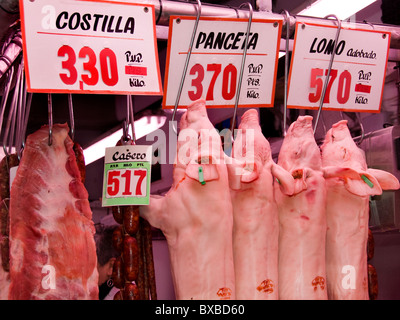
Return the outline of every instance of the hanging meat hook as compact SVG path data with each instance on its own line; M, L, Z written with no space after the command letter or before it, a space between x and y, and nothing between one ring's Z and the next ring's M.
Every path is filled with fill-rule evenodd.
M51 146L52 144L52 137L53 121L53 117L52 102L52 98L50 93L48 93L48 116L49 130L49 134L48 145Z
M3 92L2 97L0 109L0 134L2 131L3 122L5 110L12 81L14 73L14 66L13 66L8 70L7 74L7 78L6 85ZM5 155L9 155L6 149L6 143L3 143L3 147ZM4 142L5 142L7 137L3 136Z
M338 16L334 15L328 15L324 18L326 19L331 18L331 17L336 19L338 26L335 39L335 45L329 62L329 66L328 69L323 88L320 101L317 117L315 123L314 130L314 134L315 134L319 119L324 101L326 91L332 67L335 54L337 49L339 36L341 28L341 20L336 17Z
M288 79L289 57L289 48L290 26L290 16L287 10L282 10L285 15L286 32L285 51L285 64L284 85L284 105L283 126L283 135L285 138L287 131L287 106L288 84Z
M233 131L235 127L235 121L237 113L237 110L239 102L241 88L244 70L245 62L247 54L247 49L249 41L249 37L252 21L253 13L253 9L252 5L248 2L239 6L239 9L240 8L247 4L249 8L249 16L245 41L245 44L242 57L241 65L238 82L237 90L235 100L234 110L234 114L232 120L231 131L232 137L233 135Z
M174 107L174 109L172 117L172 126L173 130L177 135L177 129L174 124L177 108L179 104L180 99L184 83L188 67L192 51L192 49L201 14L201 1L197 0L197 15L192 33L188 51L186 58L178 91Z
M75 133L75 127L74 116L73 103L72 98L72 94L68 94L68 105L69 109L70 127L70 134L72 141L74 141Z
M12 146L14 143L15 124L16 118L18 100L20 85L21 74L23 69L22 63L18 67L16 76L17 78L14 90L14 94L11 103L10 107L7 121L3 138L3 148L6 156L12 153ZM9 82L12 82L12 78L9 78ZM9 147L7 152L6 145L10 146Z

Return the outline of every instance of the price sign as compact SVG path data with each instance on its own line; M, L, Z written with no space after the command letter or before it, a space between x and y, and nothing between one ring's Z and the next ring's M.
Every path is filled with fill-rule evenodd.
M246 43L247 19L236 19L214 18L205 17L200 19L198 26L183 88L179 103L179 107L186 107L194 101L201 98L206 99L208 107L233 107L235 103L243 53ZM239 107L272 107L274 98L276 76L282 20L265 20L253 19L248 40L247 52L240 94ZM175 104L195 21L195 17L171 17L170 22L169 37L165 78L165 89L163 103L163 108L173 108Z
M390 33L375 31L348 29L342 28L340 33L332 67L329 77L323 102L323 110L338 110L360 112L379 112L384 84L390 39ZM298 22L296 26L296 32L288 86L288 108L304 108L311 109L319 107L323 89L326 80L330 58L335 46L335 40L337 28Z
M105 164L103 188L103 193L102 206L132 205L148 205L150 196L152 146L127 145L125 146L119 146L110 148L106 148L105 157Z
M92 0L20 0L23 42L23 48L28 91L33 92L128 94L162 95L162 90L155 30L154 7L150 5Z

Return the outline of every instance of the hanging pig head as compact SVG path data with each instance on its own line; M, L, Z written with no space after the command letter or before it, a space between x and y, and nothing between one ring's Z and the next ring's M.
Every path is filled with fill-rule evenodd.
M161 198L151 197L149 206L141 206L141 215L154 227L161 229L167 240L170 256L172 273L176 297L178 299L234 299L235 295L232 244L232 207L230 195L227 170L222 149L220 136L207 117L206 105L204 100L199 100L188 106L187 111L181 118L177 147L177 156L173 171L173 183L167 194Z
M260 126L258 112L254 109L250 109L243 114L239 127L237 131L232 152L232 165L228 165L230 184L231 189L236 190L242 190L255 187L250 183L257 183L257 181L266 181L263 179L259 179L261 175L272 174L280 183L281 189L285 194L290 195L294 193L294 184L292 176L285 170L274 162L272 158L270 144L263 134Z
M399 182L396 177L389 173L382 170L368 168L366 163L364 151L357 147L349 131L346 120L341 120L332 126L332 127L327 133L322 147L321 145L324 176L326 178L337 178L344 183L344 185L348 191L356 195L363 196L377 195L381 194L383 190L389 189L394 190L399 188Z
M322 166L321 161L321 155L312 133L312 122L313 118L310 116L299 116L297 120L290 126L281 148L279 155L278 162L279 165L290 172L295 180L295 188L294 193L298 193L307 188L306 180L313 171L320 171Z

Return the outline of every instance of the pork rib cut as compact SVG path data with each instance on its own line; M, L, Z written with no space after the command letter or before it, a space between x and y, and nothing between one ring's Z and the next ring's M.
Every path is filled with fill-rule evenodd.
M279 238L279 299L284 300L327 300L325 260L325 247L326 225L325 208L326 192L325 181L323 177L320 150L314 139L311 116L300 116L289 128L281 147L278 159L278 164L291 173L295 180L295 188L293 197L282 193L278 182L275 182L276 200L278 205L280 229Z
M82 183L73 148L73 143L68 134L69 130L67 124L54 124L52 132L52 143L49 147L49 128L45 126L27 137L26 146L11 189L10 218L10 279L9 299L41 299L98 299L98 283L97 260L94 238L94 227L86 189Z
M243 114L233 146L233 164L228 166L229 177L231 190L234 222L233 229L233 243L236 289L236 299L241 300L278 300L278 240L279 230L278 211L274 196L273 179L277 179L281 182L280 186L285 194L292 194L294 190L294 180L291 174L276 164L272 159L270 145L260 129L258 112L254 109L250 109Z
M341 120L332 126L326 135L325 140L321 148L323 169L327 187L326 213L327 217L326 261L328 296L330 300L369 300L368 289L367 245L368 235L369 205L369 196L382 194L382 189L399 189L398 179L390 173L376 169L368 169L363 150L359 149L352 139L346 120Z
M220 137L208 118L204 100L198 100L188 106L187 111L180 120L180 130L177 147L177 159L173 171L173 183L169 191L164 197L159 198L151 197L149 206L141 206L141 215L154 227L161 229L166 238L169 250L172 274L176 298L182 300L195 299L200 300L235 299L235 287L232 244L232 229L233 221L227 169L225 162Z

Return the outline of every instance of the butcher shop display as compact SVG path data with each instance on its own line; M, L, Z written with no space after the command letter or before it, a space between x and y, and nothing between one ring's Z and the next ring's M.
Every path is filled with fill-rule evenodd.
M275 181L276 200L279 212L279 299L286 300L327 300L327 294L325 259L326 220L325 211L326 193L325 180L323 176L320 150L315 140L312 127L312 116L300 116L289 128L281 147L278 159L278 164L291 173L295 181L294 195L290 196L281 192L280 182Z
M262 133L259 123L258 110L250 109L243 114L233 146L233 155L234 161L232 166L228 166L233 208L233 246L236 288L236 298L246 300L253 299L278 300L278 240L279 232L278 209L274 197L273 180L279 179L282 192L287 195L292 195L294 190L294 180L291 174L279 166L272 160L271 151L269 143Z
M364 300L369 299L368 282L369 275L375 277L376 273L373 267L368 266L367 251L369 211L369 196L382 194L382 190L395 190L399 188L399 182L395 176L382 170L367 168L364 151L357 147L351 136L346 120L341 120L332 126L326 135L324 143L321 147L323 171L327 187L326 212L327 222L326 249L327 287L329 300Z
M74 144L68 134L70 128L65 124L55 124L52 128L51 143L49 137L49 127L45 126L27 137L25 148L11 189L10 208L10 286L8 296L10 300L33 299L39 300L62 299L98 299L98 278L96 249L94 239L94 226L87 192L81 180L81 175L73 148Z
M141 206L140 214L154 227L161 229L167 241L170 257L172 276L176 298L188 300L192 299L197 300L235 299L235 280L232 243L232 232L233 222L231 197L229 187L228 174L220 137L208 118L204 100L198 100L188 106L180 121L180 132L178 138L176 162L173 171L173 184L164 197L151 197L149 206Z

